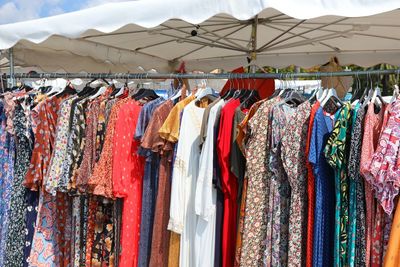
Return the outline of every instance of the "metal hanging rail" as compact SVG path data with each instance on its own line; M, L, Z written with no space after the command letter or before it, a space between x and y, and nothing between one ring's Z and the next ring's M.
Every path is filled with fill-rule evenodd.
M94 78L103 79L126 79L130 80L135 79L246 79L244 78L253 79L264 79L268 78L279 79L310 78L330 77L341 76L384 75L395 74L400 75L400 69L392 69L390 70L353 71L329 72L292 73L232 73L210 74L187 74L175 73L171 74L163 73L85 73L16 73L13 75L3 75L8 78L25 79L40 79L44 78L49 79L61 78L70 79L78 78L85 79L96 79Z

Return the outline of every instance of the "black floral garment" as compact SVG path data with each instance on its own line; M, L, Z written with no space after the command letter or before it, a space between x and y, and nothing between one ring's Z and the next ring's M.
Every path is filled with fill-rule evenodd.
M5 257L4 266L8 266L12 267L17 266L23 266L25 259L24 260L25 237L25 226L27 207L25 200L25 196L27 189L23 186L23 182L30 163L30 160L32 152L33 137L32 136L27 128L27 119L21 105L16 105L13 121L15 131L16 147L16 157L14 170L13 191L10 204L10 219L6 242Z
M348 168L348 173L350 180L354 180L356 192L355 201L356 218L355 245L354 266L365 266L366 264L365 260L366 256L366 242L365 238L366 230L366 213L364 185L364 181L359 170L360 170L361 149L362 145L363 129L363 124L365 113L365 109L362 107L360 107L357 112L355 122L353 126L351 140L349 161Z

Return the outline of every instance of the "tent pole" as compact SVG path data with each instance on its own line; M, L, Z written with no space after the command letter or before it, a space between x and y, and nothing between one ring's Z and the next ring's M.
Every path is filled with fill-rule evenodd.
M258 19L258 15L256 15L253 20L252 22L251 41L250 64L251 63L257 60L257 33ZM255 73L256 71L256 66L252 65L250 67L250 73Z
M11 87L15 86L15 82L14 69L14 59L13 48L10 48L9 51L9 65L10 81Z

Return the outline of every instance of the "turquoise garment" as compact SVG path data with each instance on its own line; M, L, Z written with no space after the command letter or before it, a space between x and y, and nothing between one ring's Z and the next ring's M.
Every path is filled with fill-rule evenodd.
M349 182L349 217L348 238L348 242L347 246L348 252L348 267L354 267L355 261L356 240L356 236L357 228L356 230L357 220L357 202L356 185L356 181L350 177ZM353 108L352 113L352 125L351 132L353 135L354 124L355 126L357 114L360 107L360 103L357 103L355 107Z
M336 197L335 220L334 253L334 266L347 266L347 254L348 230L349 210L349 185L347 172L348 148L350 144L351 120L351 103L346 103L341 109L336 118L335 126L328 140L324 152L329 164L335 171L335 193Z

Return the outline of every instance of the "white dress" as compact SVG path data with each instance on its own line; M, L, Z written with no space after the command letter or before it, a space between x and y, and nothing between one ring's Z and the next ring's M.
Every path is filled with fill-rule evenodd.
M195 212L195 201L196 181L199 171L199 163L200 155L199 138L204 109L196 106L194 100L184 108L181 124L179 138L176 155L173 167L170 210L170 217L168 229L181 235L179 267L194 267L196 264L196 254L195 241L197 221L197 216Z
M217 113L224 105L224 100L221 100L212 107L209 114L206 139L203 145L200 158L199 174L197 180L195 202L195 211L198 216L198 221L196 229L196 250L199 254L196 254L196 267L210 267L214 266L216 218L216 207L217 193L212 181L213 181L213 174L214 148L216 144L214 144L214 126Z

